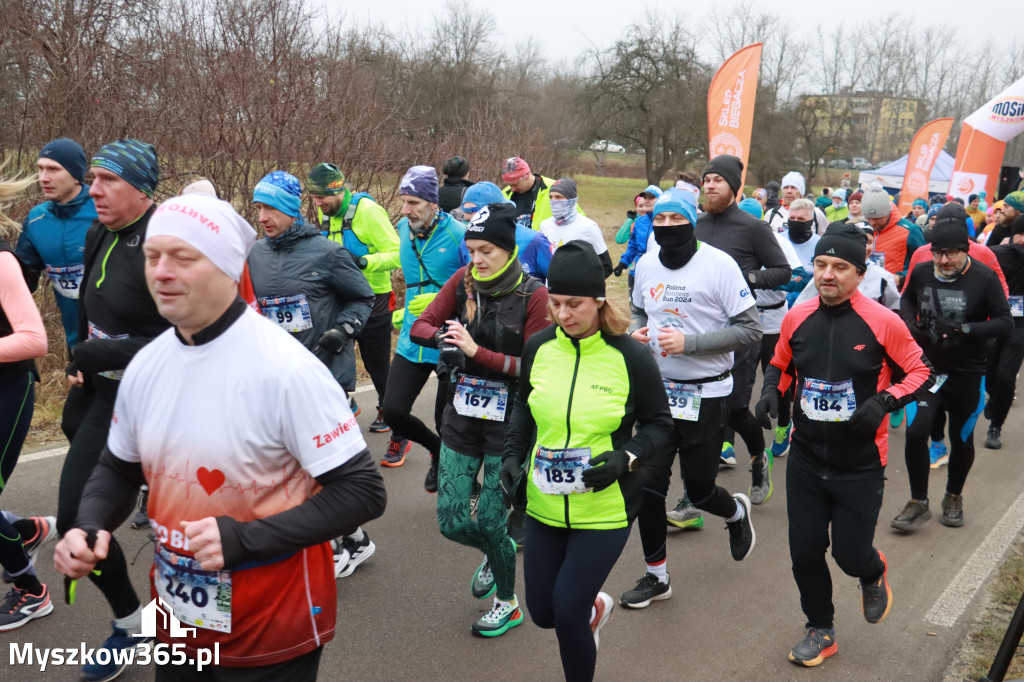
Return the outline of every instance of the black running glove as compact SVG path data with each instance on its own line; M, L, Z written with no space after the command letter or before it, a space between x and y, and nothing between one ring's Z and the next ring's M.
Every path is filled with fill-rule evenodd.
M890 411L890 404L895 407L895 398L886 392L881 392L872 396L855 410L849 421L850 430L858 437L873 439L884 418Z
M627 266L620 262L613 270L614 276L619 277L626 268Z
M765 429L772 429L772 420L777 419L779 410L780 398L778 391L767 386L763 391L761 397L755 407L755 415L761 426Z
M592 488L595 492L605 489L621 478L628 471L629 458L625 450L613 450L604 452L590 459L591 468L585 470L582 474L582 479L586 487Z
M524 460L516 456L505 456L502 460L502 465L499 474L499 479L503 501L506 507L512 507L515 500L515 493L520 481L522 474Z

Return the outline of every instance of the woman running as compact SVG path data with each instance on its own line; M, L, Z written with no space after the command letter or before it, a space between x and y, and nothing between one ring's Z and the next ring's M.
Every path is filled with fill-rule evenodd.
M0 494L10 480L30 425L34 409L34 384L38 376L33 360L47 354L47 339L42 319L29 290L9 240L17 236L20 225L9 218L0 209ZM0 604L0 631L13 630L52 612L53 608L47 588L39 581L18 529L6 516L0 515L0 563L13 585ZM34 183L32 179L21 181L0 181L0 202L6 202ZM32 519L18 520L18 524L31 523Z
M411 339L421 345L440 348L440 375L450 376L451 388L443 416L438 481L438 523L444 537L484 552L483 562L472 577L471 593L480 600L494 595L494 607L471 627L474 634L495 638L524 620L514 590L516 549L505 528L508 511L503 499L498 478L510 411L509 397L515 395L523 346L532 335L547 326L547 291L539 281L525 274L517 257L515 206L503 203L484 206L468 224L465 241L472 261L450 277L411 329ZM474 521L471 508L472 489L482 466L485 474Z
M556 630L565 680L592 680L600 631L613 609L613 599L600 588L625 546L640 498L638 478L629 474L664 448L672 434L672 420L657 366L646 347L624 334L630 321L620 305L606 298L602 261L587 242L570 240L554 253L548 273L549 311L557 325L532 336L523 351L521 375L503 455L501 475L502 491L510 500L526 463L527 521L524 566L527 605L533 621L543 628Z

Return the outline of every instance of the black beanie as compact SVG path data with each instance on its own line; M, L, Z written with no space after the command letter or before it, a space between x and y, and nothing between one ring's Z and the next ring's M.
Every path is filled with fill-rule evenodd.
M601 298L605 296L605 283L603 266L592 245L582 240L573 240L556 249L551 259L548 270L548 290L550 294L573 296L583 296Z
M74 179L80 183L84 182L87 165L86 153L78 143L68 138L60 138L50 142L41 149L39 158L51 159L61 165Z
M562 195L567 199L573 199L578 197L576 182L570 178L561 178L551 186L549 192L556 192Z
M969 237L965 221L954 217L937 218L937 220L931 231L931 237L930 246L932 250L957 249L964 251L969 250Z
M715 173L724 178L729 185L735 195L739 193L743 170L743 163L738 157L730 155L719 155L709 161L702 173L702 178L711 173Z
M1017 216L1012 224L1010 232L1011 237L1024 232L1024 214Z
M465 239L478 239L487 241L511 253L516 249L516 221L517 211L515 205L510 203L495 203L482 207L469 223L464 234Z
M944 204L936 214L937 221L941 221L945 219L953 219L962 223L966 231L966 222L968 215L964 206L956 202L951 201Z
M840 258L853 264L861 270L866 269L866 256L867 238L863 231L855 225L850 223L832 223L826 230L817 243L814 252L815 257L825 255Z
M442 168L442 173L447 176L455 178L463 178L468 174L470 169L468 161L464 157L458 156L454 156L444 161Z

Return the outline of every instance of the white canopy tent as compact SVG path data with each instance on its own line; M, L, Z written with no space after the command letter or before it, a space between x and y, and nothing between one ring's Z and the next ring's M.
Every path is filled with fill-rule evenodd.
M909 154L891 163L879 168L861 172L858 179L859 186L864 190L871 182L879 182L890 196L897 194L901 191ZM944 195L948 194L954 163L954 157L941 149L929 180L929 195L936 194Z

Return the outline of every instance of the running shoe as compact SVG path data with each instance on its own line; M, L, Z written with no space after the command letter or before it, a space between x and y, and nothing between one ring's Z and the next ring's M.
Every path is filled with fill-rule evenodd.
M494 575L489 565L489 561L485 555L483 562L474 573L471 583L471 592L474 597L480 599L484 599L493 595L496 590L496 585Z
M646 608L653 600L668 600L672 595L672 590L669 581L662 583L658 577L648 572L643 577L636 581L636 586L622 594L619 602L625 607L635 609Z
M1001 429L998 427L990 426L987 433L987 437L985 442L984 447L988 449L1002 449L1001 436Z
M908 532L915 530L931 518L932 514L928 506L927 500L923 501L911 499L904 506L898 515L891 521L891 527Z
M369 425L369 431L373 433L385 433L390 431L391 429L384 420L382 408L378 407L377 410L377 418Z
M397 440L393 438L389 440L386 452L381 461L381 465L385 467L399 467L403 465L407 454L411 448L411 442L407 439Z
M877 551L884 567L882 575L874 582L867 583L861 580L862 600L862 607L865 618L869 623L878 623L885 619L890 610L892 602L892 592L887 580L887 560L883 552Z
M756 543L756 535L750 518L751 508L751 503L748 497L741 493L736 493L732 496L742 506L744 513L743 518L734 522L727 522L726 526L729 532L731 553L735 561L741 561L749 555Z
M668 523L679 528L687 529L688 528L698 529L704 527L704 519L701 511L696 508L690 501L686 495L678 501L674 509L666 513L666 519Z
M729 467L734 467L736 464L736 460L735 451L732 443L725 442L722 447L722 451L720 457L720 466Z
M44 617L53 611L53 606L45 585L40 595L30 595L27 590L22 590L16 587L11 588L0 605L0 631L14 630L23 626L33 619Z
M783 457L787 454L790 447L792 428L792 423L786 426L779 426L775 428L774 439L771 448L771 454L775 457Z
M931 441L929 448L930 468L936 469L944 465L948 464L949 455L944 441Z
M950 527L962 527L964 524L963 501L962 495L946 493L942 502L942 513L940 519L940 524Z
M438 456L434 454L431 454L429 468L424 480L424 488L427 493L437 493L438 487Z
M516 597L509 602L502 602L495 598L493 608L471 627L474 634L486 637L498 637L513 627L520 625L524 619Z
M145 643L152 642L152 637L134 637L124 630L114 625L112 633L96 651L93 656L93 662L87 664L82 667L79 679L82 682L105 682L114 679L124 671L128 664L126 660L127 656L116 652L127 651ZM109 654L99 656L99 649L107 649ZM109 662L103 665L98 662L99 657Z
M771 450L766 449L761 457L752 458L751 465L751 484L748 492L751 503L758 505L765 503L771 497L773 490L772 474L773 464L773 455Z
M893 412L889 413L889 420L891 428L895 429L899 427L903 423L905 415L905 408L902 407L897 410Z
M480 481L474 478L471 491L470 500L470 511L471 515L477 512L481 490L481 486Z
M351 554L338 540L334 539L330 541L333 554L334 566L334 572L335 578L339 578L341 573L349 562Z
M354 417L357 416L361 413L361 409L353 397L349 395L349 405Z
M600 630L606 624L610 617L614 608L614 602L611 596L603 592L599 592L594 604L594 614L590 623L595 642L595 647L599 649L600 641Z
M34 559L43 545L53 539L57 536L56 523L56 518L53 516L45 517L31 517L25 520L31 521L35 527L35 533L29 539L23 539L23 546L28 556L29 562L34 564ZM14 579L5 568L2 572L2 580L7 583L11 583Z
M837 653L838 648L835 639L835 628L809 628L804 639L792 648L788 659L795 664L807 667L813 667L821 664L825 659Z
M375 551L375 545L369 537L367 533L363 530L363 540L357 541L347 536L342 539L342 547L350 554L349 559L340 572L336 573L336 578L344 578L350 576L360 564L372 556Z
M146 529L150 527L150 523L148 515L148 486L141 486L138 502L138 510L131 520L131 527L134 529Z

